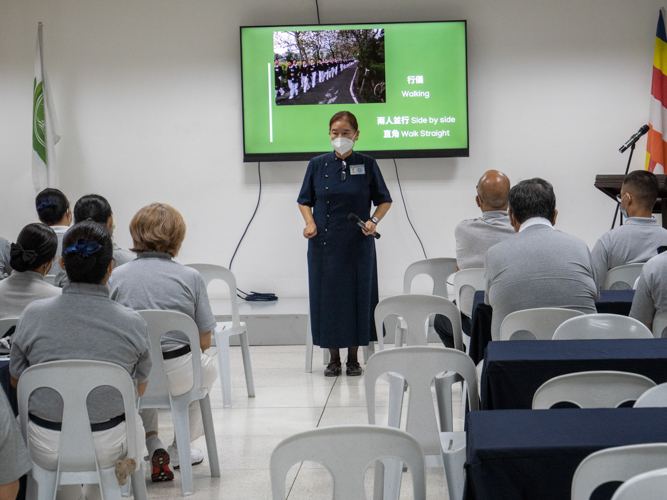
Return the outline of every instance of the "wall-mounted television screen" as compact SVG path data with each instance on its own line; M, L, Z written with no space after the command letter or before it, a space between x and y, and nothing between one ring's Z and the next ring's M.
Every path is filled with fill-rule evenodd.
M356 149L378 158L407 158L469 156L468 122L466 21L438 22L255 27L241 27L241 44L244 142L244 161L282 161L305 160L332 149L327 133L329 120L337 111L350 111L357 117L360 131Z

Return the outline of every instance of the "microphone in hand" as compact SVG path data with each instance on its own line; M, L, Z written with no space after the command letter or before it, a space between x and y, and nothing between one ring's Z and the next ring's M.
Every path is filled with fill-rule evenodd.
M350 213L347 217L349 221L358 226L364 230L367 230L366 227L365 223L355 214L354 213ZM371 234L374 238L378 239L382 236L377 232L373 232L375 233L371 233Z

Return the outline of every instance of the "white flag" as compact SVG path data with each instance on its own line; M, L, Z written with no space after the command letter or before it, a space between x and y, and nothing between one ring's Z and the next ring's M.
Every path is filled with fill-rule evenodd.
M32 147L32 171L33 183L37 193L48 187L59 188L59 178L57 162L54 146L60 138L58 125L52 101L48 79L43 58L42 24L41 21L38 25L38 32L35 63L35 77L33 87Z

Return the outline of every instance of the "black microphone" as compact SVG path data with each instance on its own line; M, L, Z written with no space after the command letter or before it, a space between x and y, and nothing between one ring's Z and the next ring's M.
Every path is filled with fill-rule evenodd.
M366 229L365 223L355 214L354 213L350 213L347 218L351 222L357 225L362 229ZM382 236L377 232L375 232L370 235L378 239Z
M626 150L632 146L645 134L649 131L649 125L643 125L638 132L633 135L619 150L622 154Z

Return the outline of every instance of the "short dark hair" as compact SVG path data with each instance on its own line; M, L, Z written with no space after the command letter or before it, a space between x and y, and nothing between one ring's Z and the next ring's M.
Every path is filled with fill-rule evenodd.
M19 272L32 271L49 262L55 257L58 245L58 239L54 230L50 227L41 223L32 223L24 227L19 234L15 243L11 244L10 255L10 265L12 269Z
M111 236L106 226L87 220L76 224L67 231L63 239L63 247L62 256L65 266L65 270L70 282L92 283L97 284L103 281L113 256L113 248Z
M512 211L514 218L520 224L533 217L543 217L553 222L555 215L556 199L553 187L550 183L540 178L532 178L520 182L510 189L509 196L509 207Z
M645 208L652 208L657 200L659 189L659 183L656 176L651 172L643 170L635 170L625 176L623 184L627 190L630 189L632 196L636 198L638 203Z
M54 225L61 221L70 205L68 199L60 190L52 188L46 188L37 195L35 200L35 204L39 219L44 223L50 225Z
M341 111L332 116L329 126L330 131L335 122L343 120L347 121L352 127L355 131L358 130L358 125L357 120L354 114L348 111Z
M82 196L75 204L73 213L75 221L79 222L90 219L98 223L106 225L112 214L112 210L110 204L104 197L94 194Z

